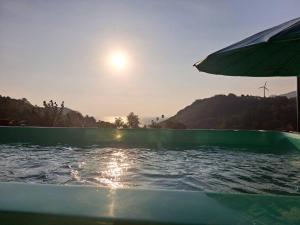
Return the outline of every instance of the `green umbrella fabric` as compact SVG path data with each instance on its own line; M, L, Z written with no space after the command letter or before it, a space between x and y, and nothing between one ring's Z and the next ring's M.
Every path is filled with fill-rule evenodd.
M193 65L200 71L215 74L235 76L253 76L257 77L280 76L300 76L300 17L271 28L258 33L230 46L220 50L210 55L204 60Z

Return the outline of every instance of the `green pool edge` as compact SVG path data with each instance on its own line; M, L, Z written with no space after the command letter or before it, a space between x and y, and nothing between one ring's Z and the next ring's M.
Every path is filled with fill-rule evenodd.
M296 133L292 133L275 131L230 130L183 130L161 129L112 129L90 128L53 128L31 127L0 127L0 143L5 144L17 143L43 145L63 145L86 146L96 145L100 146L123 147L133 147L156 148L189 149L201 146L214 146L236 148L260 151L265 152L279 152L293 150L300 151L300 135Z
M80 224L217 224L300 224L300 197L296 196L264 195L234 194L212 193L185 191L126 189L110 189L92 186L71 186L7 183L0 183L0 224ZM224 130L178 130L156 129L126 129L122 130L112 129L86 128L43 128L21 127L0 127L0 144L9 144L66 145L85 146L96 145L101 146L124 147L169 148L181 149L196 148L200 146L217 146L259 151L270 153L300 151L300 134L274 131L246 131Z
M1 224L52 224L172 224L214 224L218 225L231 224L300 224L300 198L292 196L256 195L242 194L232 194L210 193L187 191L154 190L132 189L113 189L90 186L71 186L28 184L11 183L0 183L0 220Z

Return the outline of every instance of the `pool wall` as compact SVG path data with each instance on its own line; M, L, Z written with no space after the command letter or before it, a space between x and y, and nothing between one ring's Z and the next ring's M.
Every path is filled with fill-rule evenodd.
M0 224L18 225L22 224L67 225L86 224L93 225L100 224L104 225L121 224L212 224L217 225L252 224L300 224L300 198L296 196L229 194L183 191L149 190L133 189L110 189L93 186L67 186L9 183L0 183ZM168 148L181 149L196 148L202 146L216 146L258 151L275 152L298 151L300 147L300 138L298 134L273 131L245 131L223 130L178 130L156 129L124 129L74 128L44 128L22 127L0 127L0 143L4 144L63 145L88 146L92 145L122 147Z
M59 144L63 145L88 146L93 145L119 147L134 147L157 148L164 148L185 149L196 148L202 146L215 146L237 148L242 148L260 151L270 151L274 152L279 151L300 150L300 135L295 133L291 133L275 131L259 131L237 130L182 130L160 129L112 129L90 128L52 128L30 127L0 127L0 143L4 144L15 143L21 143L43 145L55 145Z
M241 224L245 225L262 224L300 224L300 198L298 197L237 194L225 194L184 191L149 190L135 189L111 189L88 186L67 186L45 185L22 184L16 183L0 183L0 223L12 225L28 224L35 225L86 224L93 225L100 224L104 225L119 224L183 224L187 225L192 224L229 225Z

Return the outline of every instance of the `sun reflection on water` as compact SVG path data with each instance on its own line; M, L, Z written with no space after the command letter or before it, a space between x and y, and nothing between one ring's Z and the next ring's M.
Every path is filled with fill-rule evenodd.
M127 155L123 151L120 150L112 152L107 163L106 167L101 169L100 173L101 175L94 178L95 180L101 184L102 184L111 188L120 188L124 187L124 183L123 183L122 179L126 173L129 166L130 166Z
M120 134L116 134L115 137L116 140L120 140L122 137L122 135Z

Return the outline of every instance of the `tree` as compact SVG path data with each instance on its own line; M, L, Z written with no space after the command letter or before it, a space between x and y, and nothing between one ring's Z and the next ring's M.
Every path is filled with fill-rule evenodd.
M91 116L91 117L87 115L83 118L84 127L97 127L96 119L95 118Z
M67 113L65 117L65 126L70 127L84 127L84 118L81 113L75 111L71 111Z
M99 120L97 123L97 127L100 128L116 128L116 125L109 122L107 122Z
M160 123L158 123L153 120L151 120L151 124L148 126L151 128L155 128L158 129L156 128L161 128L159 124ZM157 119L157 118L156 117L156 119Z
M124 122L122 118L121 117L117 117L116 116L115 121L114 123L117 128L123 128L124 126Z
M135 115L132 111L127 117L127 119L128 123L127 123L129 128L139 128L140 121L139 120L138 115Z
M62 119L61 118L64 107L64 101L62 101L61 105L59 108L56 102L53 102L53 100L51 100L47 103L46 101L43 101L44 111L44 122L45 122L47 126L56 126L58 120Z

